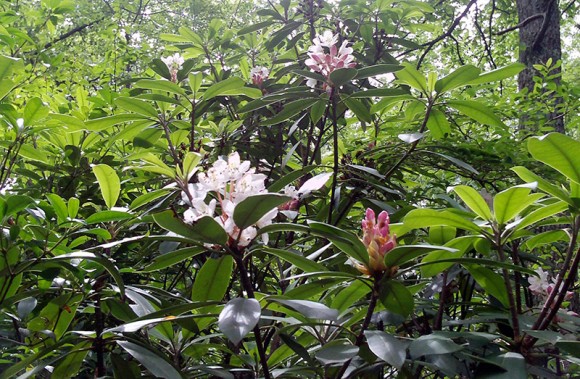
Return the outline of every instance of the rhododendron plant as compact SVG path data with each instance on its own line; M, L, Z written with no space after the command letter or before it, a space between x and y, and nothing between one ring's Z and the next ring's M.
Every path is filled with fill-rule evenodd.
M250 72L251 79L253 84L259 87L261 87L264 81L268 79L269 75L270 72L269 72L268 68L261 66L257 66L253 68L252 68Z

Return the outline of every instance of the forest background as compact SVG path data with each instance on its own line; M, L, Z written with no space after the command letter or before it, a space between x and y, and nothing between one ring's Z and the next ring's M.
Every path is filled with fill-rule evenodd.
M116 377L333 378L419 377L550 378L580 376L578 271L580 216L580 101L580 53L578 4L577 0L339 1L136 1L0 0L0 378Z

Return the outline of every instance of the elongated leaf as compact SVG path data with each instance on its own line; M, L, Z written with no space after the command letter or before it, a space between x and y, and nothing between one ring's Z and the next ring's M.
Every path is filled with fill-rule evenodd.
M341 290L335 297L332 302L331 307L338 310L341 314L354 304L367 295L371 290L371 288L368 284L361 280L355 280L347 287Z
M34 97L27 102L23 112L24 124L25 126L29 126L47 117L49 112L48 107L44 105L41 99L37 97Z
M264 215L281 205L291 200L291 197L273 193L266 193L250 196L248 197L236 205L233 216L235 224L242 230L257 223Z
M120 346L138 361L155 376L167 379L182 379L181 374L168 362L155 352L152 351L140 345L127 341L118 340L117 343Z
M479 232L481 228L469 220L457 214L447 210L438 211L431 209L415 209L408 213L403 220L405 226L413 229L424 228L434 226L449 226L472 231Z
M77 259L84 259L96 262L109 272L109 273L113 278L119 288L121 295L125 297L125 287L120 273L115 265L106 257L94 253L79 251L81 252L75 252L44 259L44 260L49 261L55 261Z
M361 101L348 97L344 97L343 100L346 105L356 116L360 121L368 123L372 121L370 112L368 107L364 105Z
M286 250L265 247L260 250L268 254L273 255L290 263L305 272L316 272L327 271L326 267L301 255Z
M121 188L119 178L114 170L109 166L105 164L100 164L92 167L94 173L98 181L101 192L104 200L108 208L112 208L116 203L120 193Z
M126 220L135 216L131 213L120 211L114 211L104 210L106 211L101 211L93 214L88 217L85 221L88 225L99 223L119 221Z
M83 341L73 347L66 357L55 368L52 374L54 377L59 378L68 379L78 375L80 369L86 356L90 350L92 343L91 341Z
M341 363L345 362L357 356L360 347L341 343L335 343L331 342L326 344L319 350L315 354L315 358L323 364L327 365Z
M338 316L338 311L334 309L329 308L323 304L316 302L305 300L296 300L286 299L278 297L268 297L268 301L273 301L281 304L293 309L297 311L303 315L308 318L327 320L336 320Z
M169 252L161 255L154 258L152 262L142 270L146 272L150 272L160 270L176 264L205 252L207 249L203 247L187 247L185 248Z
M270 125L274 125L287 120L301 112L305 111L318 101L318 99L310 98L306 99L302 99L291 102L287 104L282 111L272 118L268 120L263 120L262 125L266 126Z
M574 204L569 195L561 188L551 183L530 171L530 170L522 166L517 166L510 169L513 171L524 181L529 183L536 182L539 189L553 196L562 200L571 205L575 205Z
M453 353L462 350L462 346L457 344L449 338L437 334L423 335L410 343L409 347L409 351L412 358L416 359L422 356L432 355L447 354Z
M157 80L143 79L136 82L135 85L136 87L154 90L159 90L169 92L175 94L181 95L185 94L184 90L176 84L170 81L166 80Z
M229 301L221 312L218 319L219 330L234 344L238 344L257 324L261 315L261 310L260 303L255 299L237 298Z
M52 206L54 211L57 216L57 222L62 223L66 221L68 217L68 211L67 206L65 202L59 195L55 194L47 194L47 198Z
M404 69L396 71L396 76L399 81L404 83L424 93L424 94L428 94L427 85L425 78L422 74L417 71L413 65L408 63L403 63Z
M487 357L488 360L496 364L507 371L505 372L491 372L487 371L483 372L477 377L483 379L525 379L529 377L526 368L526 362L524 357L520 354L511 352L509 352L495 356Z
M392 267L399 266L416 258L420 256L425 255L431 252L436 251L445 250L451 252L455 252L459 250L443 246L423 245L402 245L396 247L385 255L384 262L388 267Z
M506 308L509 307L508 294L502 276L489 269L476 264L463 264L473 277L476 282L488 293L498 299Z
M141 120L150 120L145 117L138 114L133 114L129 113L127 114L118 114L101 118L93 119L86 121L85 125L88 130L95 131L101 131L111 127L125 122Z
M149 102L129 97L120 97L115 100L116 105L124 109L141 115L149 118L156 119L158 118L158 112Z
M158 225L169 231L197 242L208 243L223 245L227 242L228 236L223 227L212 218L208 216L200 218L193 226L187 225L182 221L171 211L165 211L153 215L153 218Z
M25 209L34 204L34 200L31 197L23 195L12 195L7 197L5 201L5 206L0 205L0 215L2 215L2 218L11 216ZM2 207L5 210L2 213Z
M498 69L480 74L480 76L470 81L469 84L472 85L481 84L496 81L498 81L512 77L516 75L525 68L525 64L519 63L513 63L503 67L498 68Z
M541 137L533 137L528 140L528 149L531 155L537 160L553 168L561 173L569 179L580 184L580 154L577 153L580 151L580 142L560 133L551 133Z
M215 300L218 301L222 300L228 288L233 269L233 258L228 255L217 259L211 258L207 260L197 274L195 281L192 288L192 301L198 301L202 302Z
M515 217L521 212L544 195L538 194L529 195L531 190L536 187L536 183L530 183L509 188L497 194L494 198L493 205L494 203L494 212L496 220L499 224L504 224Z
M568 208L568 204L563 201L559 201L545 206L543 206L531 212L515 223L515 230L520 230L539 221L543 220L554 215L558 213L563 212Z
M406 354L406 350L410 342L402 341L382 331L374 331L368 330L364 332L364 334L367 340L369 348L375 355L392 366L400 370L405 362Z
M430 114L427 122L427 126L431 133L432 137L436 140L443 138L451 134L451 129L450 124L444 112L436 109L433 109Z
M452 72L448 75L438 80L435 84L435 91L441 94L442 93L452 90L452 89L466 85L479 76L480 71L477 67L470 65L466 65L459 68Z
M342 68L334 71L330 73L329 78L335 87L339 87L353 80L357 75L357 70L353 68Z
M367 266L369 258L368 253L364 245L357 236L331 225L317 222L310 222L309 227L312 234L328 239L330 242L346 254Z
M421 274L426 277L431 277L440 273L450 267L456 262L443 262L444 260L462 257L473 245L481 237L475 236L465 236L456 238L446 243L445 246L459 250L456 252L451 252L447 250L441 250L430 253L422 259L422 263L420 266Z
M413 296L409 290L400 282L393 280L388 280L381 284L379 295L379 299L388 311L402 315L403 317L407 317L413 311L414 305L414 301Z
M497 127L505 128L507 127L501 120L493 111L492 109L481 103L476 101L468 100L448 100L447 105L455 109L466 116L469 117L478 122L484 124Z
M245 82L241 78L237 77L232 77L216 83L212 85L204 92L203 97L206 101L218 96L234 95L245 94ZM255 97L261 97L261 93L258 89L259 95Z
M381 64L377 65L369 66L359 69L355 78L358 80L368 78L372 76L376 76L396 72L403 69L404 66L392 64Z
M484 199L476 190L471 187L463 185L453 187L453 191L461 198L470 209L484 220L490 221L492 217L491 211L488 205Z

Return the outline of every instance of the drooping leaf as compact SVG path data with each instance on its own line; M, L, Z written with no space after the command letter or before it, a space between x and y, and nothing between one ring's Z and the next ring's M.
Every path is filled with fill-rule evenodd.
M330 242L346 254L358 261L366 265L369 259L368 253L364 245L357 236L334 226L318 222L310 222L309 227L312 234L328 239Z
M528 140L528 149L531 155L537 160L555 169L572 181L580 184L580 154L577 153L580 151L580 142L569 137L561 133L551 133L541 137L533 137Z
M410 342L402 341L382 331L365 330L364 334L367 340L369 348L375 355L392 366L400 370L405 362L406 354L406 350Z
M356 116L359 120L363 122L370 123L372 120L369 108L361 101L350 97L342 96L343 100L346 105Z
M218 301L222 300L228 288L230 279L233 271L233 258L229 255L224 255L217 259L213 258L208 259L199 271L193 284L192 291L192 301L196 301L201 302L214 300Z
M330 308L323 304L317 302L305 300L299 300L287 299L279 297L272 297L268 297L268 301L273 301L279 303L297 311L303 315L308 318L326 320L336 320L338 316L338 311L334 309Z
M150 372L155 376L167 379L182 379L182 375L178 372L176 368L174 367L157 353L141 345L128 341L118 340L116 343L126 351L138 361Z
M244 298L236 298L229 301L220 313L218 320L219 330L234 344L238 344L257 324L261 316L261 309L260 304L257 300L252 298L248 299Z
M104 200L106 204L109 209L114 207L120 194L121 187L120 186L120 181L114 169L109 166L105 164L100 164L92 167L94 173L97 179Z
M248 197L236 205L233 216L235 224L242 230L257 223L264 215L281 205L291 200L291 198L280 194L270 193L264 193L251 196Z

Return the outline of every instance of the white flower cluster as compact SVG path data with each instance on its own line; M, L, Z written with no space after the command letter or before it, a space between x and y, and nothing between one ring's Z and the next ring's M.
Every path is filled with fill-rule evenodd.
M182 192L182 199L190 208L183 213L185 223L192 223L204 216L211 216L222 226L233 242L237 242L237 246L243 247L248 246L257 234L257 229L269 225L278 213L278 209L274 208L263 216L257 223L242 230L234 223L233 216L236 206L247 197L267 192L265 185L266 175L255 173L255 169L250 167L250 161L241 161L238 153L234 152L227 157L227 161L220 157L207 172L198 174L198 183L189 184L187 191ZM205 199L210 191L215 197L206 204ZM267 243L268 234L263 234L264 243ZM216 210L218 203L221 213L216 215Z
M256 86L261 86L264 81L268 79L269 75L270 72L269 72L268 68L261 66L255 66L257 67L252 68L250 72L250 74L253 84L258 85Z
M161 59L167 66L170 72L172 81L175 82L177 81L177 72L183 68L182 66L185 61L183 57L178 53L175 53L174 55L166 57Z
M528 279L529 284L530 284L528 288L534 293L543 297L547 297L556 287L556 282L555 278L552 278L552 283L549 283L548 280L549 273L544 271L541 267L535 270L539 277L531 276ZM573 295L572 291L568 291L565 296L566 299L570 299ZM560 289L563 284L562 282Z

